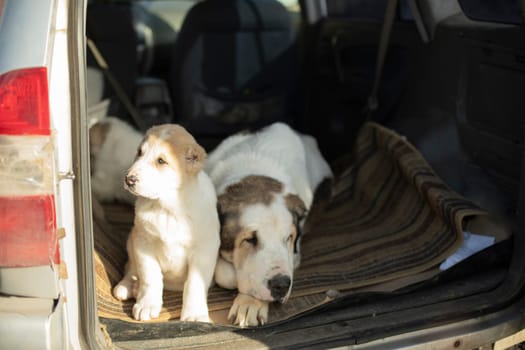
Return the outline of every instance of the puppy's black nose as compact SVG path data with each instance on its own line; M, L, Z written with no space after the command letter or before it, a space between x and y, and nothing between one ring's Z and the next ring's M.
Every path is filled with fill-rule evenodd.
M291 284L291 280L289 276L278 274L268 281L268 287L271 293L271 296L276 300L280 300L284 298L288 292Z
M128 186L132 187L138 182L138 178L134 175L127 175L125 178L125 182Z

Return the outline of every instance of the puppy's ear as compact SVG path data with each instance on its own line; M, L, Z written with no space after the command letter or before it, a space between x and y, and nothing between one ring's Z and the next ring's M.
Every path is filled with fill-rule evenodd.
M304 218L306 214L307 210L305 205L304 203L300 198L300 197L294 194L287 194L285 197L285 202L287 207L297 221L298 222Z
M204 149L198 144L194 144L187 147L185 151L184 158L187 171L192 174L196 174L203 168L206 157L206 153Z
M97 154L106 140L107 133L109 132L111 126L109 123L99 122L92 126L89 130L89 142L90 154L93 156Z
M98 122L92 126L89 130L89 140L90 162L90 172L92 176L96 170L96 157L100 151L105 141L111 126L109 123Z
M230 263L233 263L233 251L229 250L225 250L221 249L220 252L220 256L225 260Z

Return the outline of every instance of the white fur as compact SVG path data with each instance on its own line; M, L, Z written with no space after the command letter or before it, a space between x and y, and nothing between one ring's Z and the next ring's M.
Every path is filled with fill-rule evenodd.
M129 259L124 277L114 289L112 294L121 301L135 296L136 302L133 308L133 317L138 320L148 320L159 316L161 310L163 289L183 291L183 302L180 320L209 322L207 302L207 293L212 281L220 242L215 190L208 176L202 171L188 176L180 166L154 166L160 155L165 156L169 151L165 150L163 142L157 138L143 143L141 147L142 152L130 169L128 174L136 177L139 181L129 190L138 196L135 206L135 220L127 245Z
M261 175L271 177L283 183L290 193L295 193L303 200L308 208L313 198L313 192L318 183L314 183L316 179L310 178L307 172L305 150L302 140L297 133L284 123L274 123L257 133L233 135L225 140L214 150L210 154L205 169L209 173L216 188L218 194L222 194L226 187L239 181L243 178L250 175ZM309 161L313 166L317 165L319 169L331 170L322 157ZM332 176L330 171L326 176ZM310 183L315 184L313 188Z
M276 203L272 203L269 207L261 204L248 206L240 218L240 224L244 227L252 228L258 231L258 245L264 248L255 250L253 253L248 255L242 266L238 266L236 271L237 287L239 291L264 301L274 301L269 290L266 286L268 281L273 277L279 274L287 276L293 277L294 265L293 243L287 240L290 233L290 228L293 227L292 217L287 210L283 211L284 203L279 203L283 198L278 198ZM291 284L288 293L282 302L286 301L291 291Z
M143 135L134 129L127 123L115 117L107 117L100 122L109 124L109 130L103 143L97 149L93 157L94 163L92 167L94 171L91 177L91 186L93 195L101 202L106 202L116 200L131 204L135 202L135 197L124 189L123 182L125 176L128 169L133 162L139 145L142 139Z
M258 249L254 249L246 258L241 266L235 266L235 257L232 264L221 256L216 266L215 279L217 284L225 288L237 288L239 293L230 311L229 317L237 324L244 326L251 326L265 323L267 319L268 303L274 300L268 288L268 280L277 275L289 276L293 284L293 270L298 266L299 258L298 253L294 258L293 247L288 239L293 228L293 218L284 201L286 194L295 194L302 200L307 210L311 206L315 189L323 179L333 177L329 166L322 156L315 140L311 136L298 134L285 124L275 123L254 134L237 134L226 139L210 154L205 168L211 178L219 196L224 193L229 186L237 183L247 176L256 175L270 177L282 183L284 190L269 206L261 204L246 205L239 219L240 226L246 231L256 231L259 239ZM291 284L288 292L281 302L285 302L291 292Z

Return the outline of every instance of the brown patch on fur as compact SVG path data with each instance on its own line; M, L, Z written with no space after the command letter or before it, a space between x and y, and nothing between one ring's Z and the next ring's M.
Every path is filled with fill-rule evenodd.
M304 218L306 214L307 209L304 203L300 198L300 197L294 194L287 194L284 199L287 207L295 218L298 220L300 220Z
M242 210L248 205L252 205L258 203L269 205L273 200L275 194L280 193L283 189L283 185L278 181L269 177L253 175L244 178L238 183L228 186L223 194L218 197L218 206L219 216L221 223L221 250L233 251L237 237L242 229L239 225L239 220Z
M95 170L95 156L97 155L105 141L111 126L108 122L98 122L92 126L89 130L89 142L90 156L91 170L91 174L93 174Z
M280 193L283 189L282 183L270 177L257 175L252 175L244 178L239 182L228 186L225 191L220 197L222 197L221 206L221 210L225 212L236 211L240 208L250 204L260 203L268 205L272 202L275 194Z
M239 213L233 213L235 212L227 213L221 213L220 204L218 204L219 210L219 217L221 225L220 232L221 243L220 248L221 254L224 252L233 252L235 244L235 240L237 236L240 232L242 228L239 224Z
M95 154L98 152L103 144L110 129L110 124L103 122L98 122L92 126L89 130L89 136L90 138L89 143L90 149L90 153Z
M196 141L192 135L181 126L176 124L165 124L161 125L155 126L148 130L144 139L147 140L151 138L158 139L167 146L166 148L172 161L174 161L178 163L180 169L191 175L196 175L203 167L207 155L204 149Z
M243 242L247 239L251 238L254 234L250 231L244 231L237 235L235 242L235 246L236 248L232 254L233 258L232 264L237 268L243 265L246 259L253 250L257 249L257 246L254 246L247 242Z

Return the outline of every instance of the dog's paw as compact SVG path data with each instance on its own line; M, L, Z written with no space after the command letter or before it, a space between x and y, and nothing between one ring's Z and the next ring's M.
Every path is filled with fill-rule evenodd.
M212 323L209 317L206 299L201 301L193 300L186 298L182 308L180 317L181 321L190 321L203 322Z
M200 322L212 323L211 318L210 320L209 315L193 315L189 314L191 315L181 315L181 321Z
M121 301L127 300L131 298L132 297L134 297L132 289L133 289L133 286L122 282L118 283L113 289L113 296L117 299Z
M228 316L228 320L234 324L243 327L263 325L268 322L268 309L269 303L265 301L262 301L245 294L238 294L233 303Z
M143 298L138 300L133 307L133 316L136 320L145 321L155 318L159 317L162 305L162 301L150 300L147 298Z

